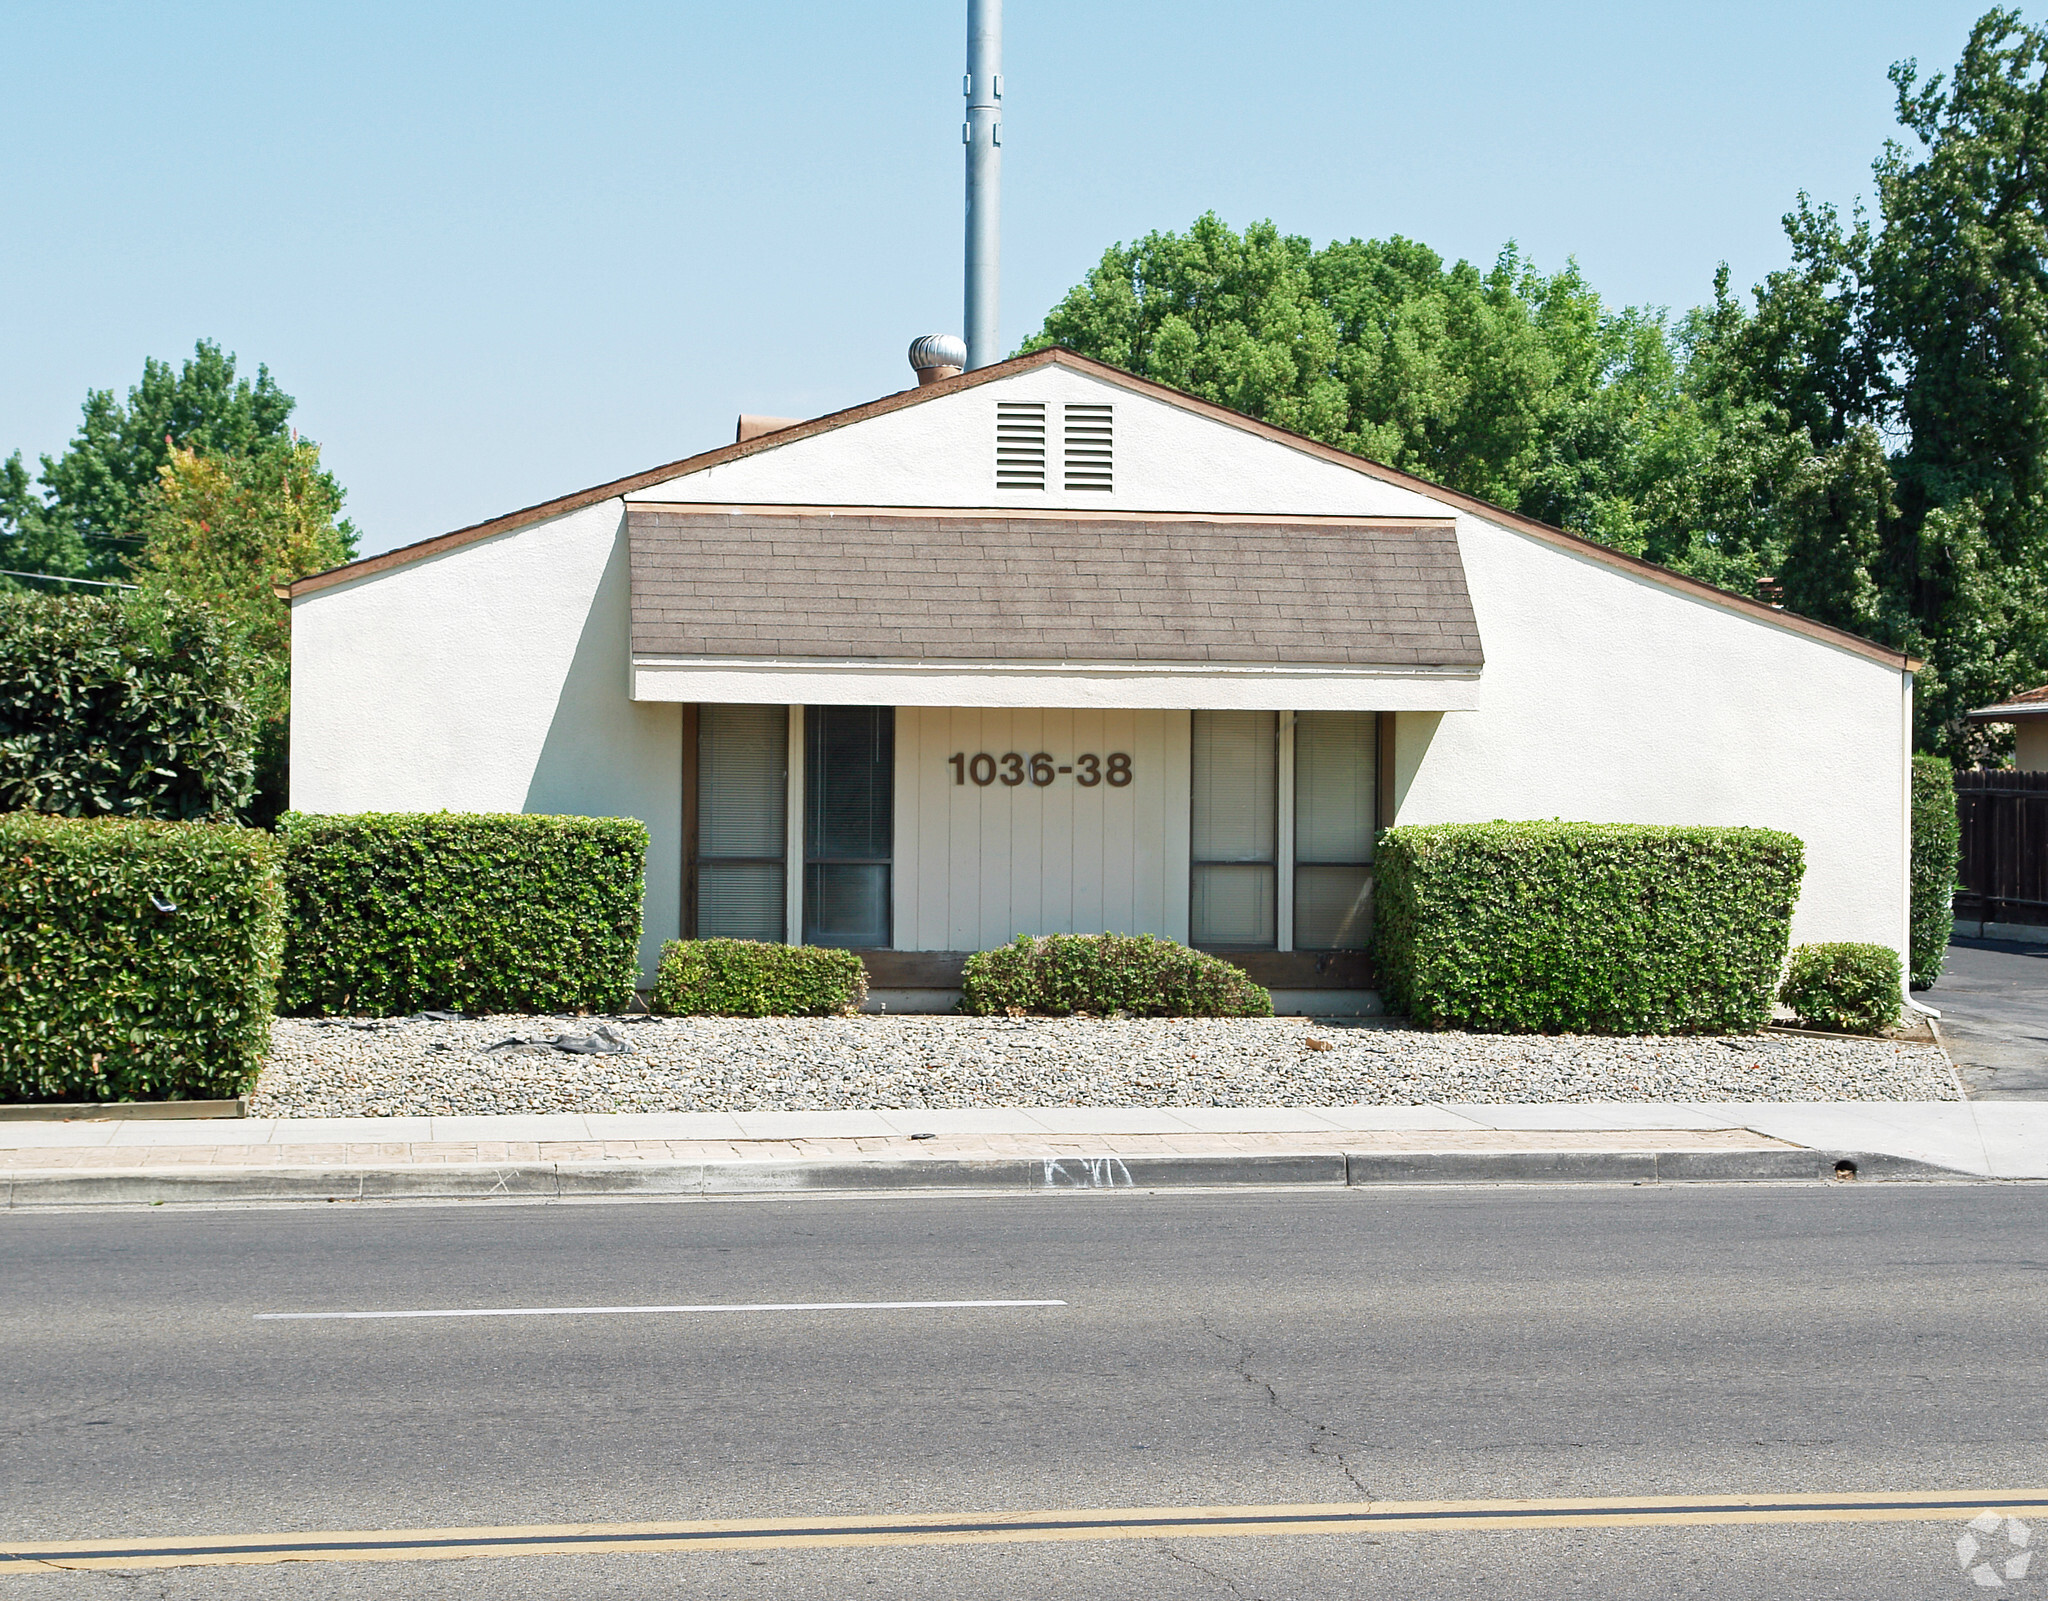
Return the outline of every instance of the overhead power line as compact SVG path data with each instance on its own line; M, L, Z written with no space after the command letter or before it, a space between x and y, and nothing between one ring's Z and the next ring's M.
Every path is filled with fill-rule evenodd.
M116 582L92 580L52 574L0 569L0 576L5 576L113 588L123 590L135 590L140 586Z

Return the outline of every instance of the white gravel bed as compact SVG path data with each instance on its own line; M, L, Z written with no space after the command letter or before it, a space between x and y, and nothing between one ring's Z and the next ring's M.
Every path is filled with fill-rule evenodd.
M996 1107L1310 1106L1447 1102L1958 1100L1949 1060L1932 1045L1774 1035L1714 1037L1502 1036L1428 1032L1378 1020L1139 1020L877 1016L817 1019L495 1017L451 1021L279 1019L273 1026L272 1053L249 1104L257 1117L449 1115L495 1113L892 1109ZM601 1023L631 1046L616 1054L569 1054L538 1046L486 1054L486 1047L514 1036L588 1035Z

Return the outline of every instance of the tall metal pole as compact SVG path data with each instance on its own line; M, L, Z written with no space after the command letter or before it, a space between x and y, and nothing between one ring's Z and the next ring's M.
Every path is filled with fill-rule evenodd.
M1001 149L1001 36L1002 0L968 0L968 48L966 81L967 119L963 132L966 148L965 334L970 370L1001 360L998 331Z

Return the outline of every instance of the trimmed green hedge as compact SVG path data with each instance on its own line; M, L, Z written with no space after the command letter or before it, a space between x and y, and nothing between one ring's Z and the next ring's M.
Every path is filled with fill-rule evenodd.
M1927 989L1940 978L1953 925L1953 904L1960 843L1960 825L1952 764L1944 757L1916 755L1912 760L1910 963L1912 988Z
M0 594L0 810L23 809L68 816L121 816L229 822L252 795L256 730L249 699L250 664L218 619L202 605L169 596L159 604L87 597Z
M1382 835L1377 852L1376 953L1385 1002L1426 1025L1490 1032L1682 1033L1755 1031L1768 1021L1803 871L1803 846L1790 834L1757 829L1498 820L1488 824L1397 827Z
M754 1017L839 1015L857 1011L869 990L862 961L849 950L810 946L793 946L725 938L667 942L663 947L651 1005L654 1011L668 1014Z
M83 820L16 813L0 816L0 1102L231 1099L252 1087L267 1052L282 938L282 845L264 832L231 826L116 819Z
M1253 1017L1272 1015L1271 994L1230 963L1166 939L1107 934L1019 936L1009 945L970 956L965 965L961 1010L982 1015L1019 1011L1065 1015L1082 1012L1097 1015Z
M1897 951L1875 944L1844 942L1800 946L1793 951L1779 997L1808 1027L1845 1032L1879 1035L1896 1024L1902 1009L1900 960Z
M617 1011L632 1004L637 980L647 829L634 819L500 814L390 814L320 815L287 813L278 826L287 848L287 938L282 1005L291 1013L396 1015L434 1008L479 1012Z

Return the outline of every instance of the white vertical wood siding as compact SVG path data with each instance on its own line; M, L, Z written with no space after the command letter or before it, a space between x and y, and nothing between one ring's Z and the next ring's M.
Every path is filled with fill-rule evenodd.
M1147 932L1185 941L1188 928L1189 716L1184 712L1136 709L1009 709L899 707L897 714L893 906L896 949L972 950L993 948L1020 933ZM1078 754L1130 753L1134 780L1125 787L1079 785L1072 774L1058 775L1050 786L956 783L950 756L984 752L997 757L1049 753L1057 765L1071 765Z

